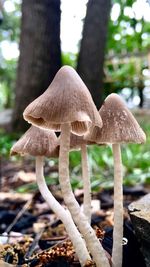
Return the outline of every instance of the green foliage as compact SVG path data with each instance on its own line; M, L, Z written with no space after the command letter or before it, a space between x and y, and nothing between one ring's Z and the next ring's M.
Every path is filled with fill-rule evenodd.
M36 192L34 191L38 190L38 186L37 183L31 182L33 183L29 183L24 185L19 186L16 190L16 192L21 193ZM49 176L47 176L46 178L45 176L46 183L48 186L53 185L58 185L58 176L57 179Z
M4 8L3 11L3 21L0 30L0 41L6 40L11 41L19 42L20 31L20 27L21 9L20 11L21 5L17 2L19 1L11 0L11 1L14 5L14 11L7 13Z
M143 126L147 136L147 140L146 144L138 145L140 144L134 144L122 145L122 157L123 165L124 185L132 185L144 183L146 184L150 184L150 166L149 162L150 156L150 124L145 124L147 125ZM90 169L92 190L98 191L100 187L104 188L108 188L113 186L113 157L112 153L111 146L99 146L93 145L95 146L89 146L88 151L88 156ZM83 184L82 182L81 171L80 156L80 152L71 152L70 157L71 176L72 186L75 188L82 188Z
M150 23L143 18L139 19L136 18L136 15L133 10L133 7L136 1L134 0L129 1L129 0L120 1L118 0L113 0L113 5L117 3L120 8L119 17L114 20L110 19L109 23L108 38L107 47L107 51L111 51L112 54L113 52L116 54L137 51L144 51L149 48L150 44L150 34L149 36L150 28ZM146 41L146 43L143 37L143 33L147 35ZM129 10L129 11L125 13L125 8ZM130 17L130 13L132 13L132 17Z
M12 59L13 60L6 60L2 59L0 67L0 109L3 107L7 108L12 107L12 105L14 98L14 92L16 73L16 67L17 63L16 60Z
M20 135L19 133L15 133L7 134L4 130L0 129L0 156L8 158L9 156L10 150L12 146L16 141L17 140L19 139Z
M122 156L123 166L124 184L129 185L142 184L140 183L150 184L150 166L149 162L150 156L150 125L143 119L141 124L147 135L147 140L146 144L139 145L135 144L122 145ZM113 158L112 153L111 146L101 146L93 145L88 147L88 157L90 169L91 181L92 190L98 191L100 187L104 188L108 188L113 186ZM71 151L70 154L70 172L71 182L73 189L83 187L82 177L81 162L81 156L80 151ZM10 148L16 141L19 137L19 134L7 134L1 131L0 134L0 150L1 156L5 157L9 157ZM29 183L18 188L17 191L22 193L36 190L37 188L36 183ZM46 177L48 185L58 185L58 174L54 173L56 174Z
M7 108L12 106L14 98L15 79L16 77L17 58L11 59L6 59L2 53L2 50L0 50L0 109L4 108L3 107ZM0 27L0 39L1 45L5 42L4 46L11 44L19 43L20 29L20 16L21 18L20 4L15 0L10 1L13 3L15 8L14 11L7 13L4 8L3 13L3 21Z
M68 65L73 67L76 68L77 60L77 55L70 52L67 53L63 52L62 51L62 56L61 54L62 60L62 65Z
M105 66L105 71L106 75L105 82L105 96L112 92L117 92L124 88L128 88L135 89L144 87L144 82L142 74L142 70L148 67L147 59L146 58L150 45L150 24L148 20L147 22L143 16L140 20L136 15L136 12L134 12L134 6L137 1L133 0L123 0L125 1L113 0L113 7L118 7L118 17L111 19L110 18L108 32L107 51L107 55L113 59L108 62L106 59ZM145 58L136 57L133 53L145 53ZM130 54L129 58L123 58L121 59L120 55L128 55Z

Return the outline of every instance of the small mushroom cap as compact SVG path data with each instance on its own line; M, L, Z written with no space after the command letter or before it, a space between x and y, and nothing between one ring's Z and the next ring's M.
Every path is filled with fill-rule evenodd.
M94 142L85 140L84 137L85 136L74 135L76 134L71 133L70 136L70 149L71 151L76 150L80 150L82 145L92 145L97 143ZM59 136L58 141L59 147L60 145L60 138Z
M54 157L58 157L59 155L59 150L58 141L56 136L54 132L49 130L41 129L37 127L33 126L31 126L21 138L15 143L11 149L10 154L11 155L15 155L19 154L23 156L23 155L28 154L34 156L39 156Z
M89 128L92 124L102 128L102 121L100 116L93 101L89 91L77 73L73 68L68 66L63 66L57 73L52 82L48 88L43 94L28 105L23 114L25 120L29 121L28 122L43 128L48 128L57 131L61 131L61 124L67 123L71 123L71 131L78 135L82 135L87 132Z
M71 133L70 138L70 149L72 150L76 150L81 149L81 146L84 145L92 145L96 143L94 142L88 141L84 139L84 136L79 136Z
M103 121L103 126L100 130L98 127L92 127L91 131L85 136L86 141L87 140L94 141L97 143L108 143L112 144L117 143L144 143L146 140L146 136L145 134L134 117L120 97L116 94L112 93L114 94L111 94L107 97L99 111L100 114Z
M84 136L78 136L74 134L71 133L70 138L70 149L72 150L76 150L81 149L82 144L83 145L87 145L88 141L87 141L82 137Z

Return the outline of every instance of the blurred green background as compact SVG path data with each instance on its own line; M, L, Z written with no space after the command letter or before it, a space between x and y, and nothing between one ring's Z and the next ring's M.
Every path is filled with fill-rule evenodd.
M102 9L106 2L109 6L106 6L108 20L104 21L104 25L100 25L100 29L105 31L104 45L100 52L104 57L102 69L103 73L102 81L103 83L103 90L99 92L102 99L112 92L120 94L125 100L129 108L131 108L139 122L145 131L147 136L147 143L144 145L123 145L122 150L124 169L124 181L125 185L143 184L150 185L150 167L149 163L150 157L150 122L149 118L150 114L149 110L150 106L150 8L150 2L145 0L128 0L107 2L98 0L97 4L101 5ZM24 6L22 1L18 0L7 0L0 2L0 104L0 119L3 111L10 109L12 113L16 106L16 96L19 89L16 82L17 78L17 70L19 55L21 55L19 45L20 35L23 30L23 21L21 25L21 19ZM63 0L59 3L61 9L60 28L60 44L61 54L60 65L70 65L79 70L79 55L81 54L82 42L85 37L81 30L91 21L87 19L86 8L87 4L91 4L91 2L78 0L67 1ZM93 190L98 190L99 186L108 188L112 186L113 182L113 161L111 147L103 147L93 146L88 148L92 185ZM12 127L3 127L3 122L0 127L0 157L8 160L10 147L17 140L24 130L19 121L16 129L12 123ZM81 175L80 152L70 152L70 163L72 182L73 188L82 187ZM37 32L39 25L36 25L35 31ZM92 38L94 39L96 33L93 32ZM89 54L89 63L92 59ZM94 70L94 64L90 71ZM31 1L30 4L34 3L36 1ZM32 75L34 76L34 67ZM54 5L53 0L51 4ZM30 33L31 42L32 37Z

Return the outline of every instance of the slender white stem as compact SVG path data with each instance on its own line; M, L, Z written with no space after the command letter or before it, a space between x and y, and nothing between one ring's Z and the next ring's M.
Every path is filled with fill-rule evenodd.
M120 144L114 144L112 145L114 160L114 223L113 238L113 242L112 257L113 267L121 267L122 265L122 249L123 229L123 190L122 186L123 182L122 173L122 166L121 153Z
M83 185L84 193L83 204L83 208L84 214L85 214L87 218L89 223L91 224L91 189L90 176L88 163L87 150L86 144L84 144L81 146L81 150L82 166L82 171Z
M38 156L40 157L36 157L36 177L38 186L41 193L43 197L50 207L60 219L63 223L70 238L72 242L77 255L81 264L81 267L85 265L87 261L91 259L87 250L85 243L75 225L73 221L69 211L64 209L54 197L49 190L46 184L43 174L43 157Z
M79 205L75 198L71 188L69 176L69 160L70 138L70 133L71 127L69 123L64 123L66 124L62 124L61 129L60 145L59 158L59 179L63 197L66 204L71 213L72 217L74 221L78 227L86 242L88 248L92 255L97 267L108 267L110 266L108 260L102 247L102 246L97 238L93 229L88 222L87 218L81 210Z

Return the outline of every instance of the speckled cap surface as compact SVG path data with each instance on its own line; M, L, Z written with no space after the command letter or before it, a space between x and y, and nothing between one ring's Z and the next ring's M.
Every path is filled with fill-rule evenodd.
M112 143L110 144L119 143L144 143L146 140L146 136L145 134L132 114L126 106L121 97L116 94L112 93L114 94L111 94L107 97L99 111L101 117L103 122L103 126L100 130L98 127L93 127L91 130L85 137L86 140L94 141L97 143Z

